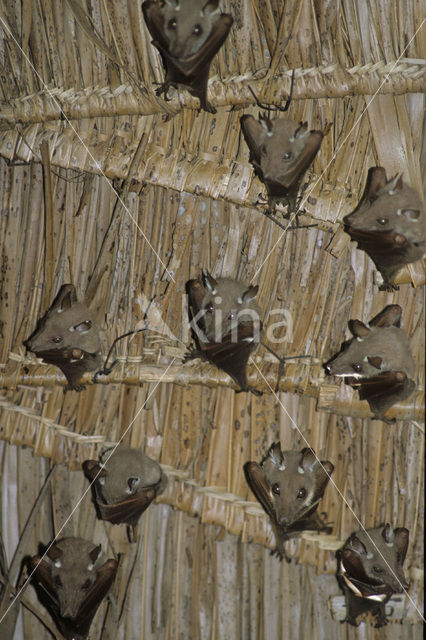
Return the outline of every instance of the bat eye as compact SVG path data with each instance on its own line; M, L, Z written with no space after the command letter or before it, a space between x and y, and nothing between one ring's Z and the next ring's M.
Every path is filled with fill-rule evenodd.
M386 225L388 223L388 219L383 217L382 218L378 218L377 221L380 225Z
M280 487L278 483L274 483L276 484L272 485L272 492L277 495L280 495Z
M176 19L172 18L174 19L169 20L168 24L168 28L173 30L176 29L177 23Z
M298 490L297 499L304 499L306 495L306 489L302 488Z
M214 305L211 303L210 303L206 305L205 309L208 313L212 313L214 310Z
M85 592L86 591L90 588L91 584L91 583L90 579L87 579L82 586L82 588Z
M194 26L193 33L198 36L202 34L202 27L198 24Z
M62 336L56 336L52 338L51 341L55 343L59 343L63 341L63 340Z
M88 330L92 327L92 323L90 320L86 320L74 326L74 330L81 332L87 331Z
M290 160L291 159L293 155L292 152L286 152L282 157L283 160L286 161Z
M56 585L56 586L60 587L64 586L63 585L62 581L59 575L56 575L54 581Z
M361 371L362 370L362 366L358 363L354 363L352 366L353 370L357 372Z
M373 571L378 574L379 574L383 573L383 569L382 568L377 566L373 566Z

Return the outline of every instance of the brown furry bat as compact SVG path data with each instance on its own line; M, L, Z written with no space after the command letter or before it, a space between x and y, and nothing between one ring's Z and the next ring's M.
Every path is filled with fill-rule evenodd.
M66 377L69 384L66 388L81 391L85 386L77 383L85 372L98 370L102 362L100 337L99 332L91 313L84 302L77 302L75 287L70 284L65 284L61 288L54 301L31 336L24 342L25 346L48 364L53 364L59 367Z
M190 352L186 359L199 357L210 361L230 375L243 391L253 391L248 384L246 373L246 367L250 354L259 344L262 327L260 316L260 308L255 300L258 290L258 286L248 286L239 281L228 278L214 278L207 272L199 279L190 280L187 284L187 290L189 302L190 322L198 348Z
M414 373L414 363L407 338L400 327L401 309L400 305L389 305L366 325L358 320L353 320L348 323L354 338L343 345L342 351L324 366L328 374L345 378L346 382L358 390L361 399L367 400L376 419L385 420L385 414L389 408L398 401L403 400L412 394L416 387L413 377Z
M426 249L426 211L419 195L410 187L404 184L399 174L387 182L385 168L372 166L369 170L365 192L356 209L344 218L347 233L358 243L358 248L365 251L374 262L384 281L381 290L391 291L400 288L393 284L396 274L404 265L421 259Z
M250 159L260 180L266 185L271 210L278 203L288 204L291 212L296 206L296 200L303 177L306 171L312 163L320 148L324 133L320 131L307 129L307 123L297 123L289 119L281 118L270 119L265 111L257 121L252 115L245 115L241 117L241 125L245 140L250 150ZM281 110L287 110L289 103Z
M101 546L77 537L68 537L57 541L52 545L43 559L39 556L32 557L30 562L40 599L48 609L63 636L68 640L83 640L87 637L92 620L102 600L106 595L114 580L118 565L117 561L113 559L106 559L101 550Z
M85 474L94 485L95 502L100 514L101 518L115 524L125 523L135 528L140 517L157 495L163 492L167 484L168 479L156 462L140 451L123 446L119 446L113 452L109 449L102 453L99 462L95 460L87 460L82 464Z
M400 593L409 588L402 567L407 551L409 539L409 531L405 528L398 528L393 530L390 524L365 531L360 531L352 534L341 549L337 552L338 568L337 576L346 598L347 615L346 620L351 625L358 626L357 618L362 614L369 611L376 617L377 621L375 627L381 627L387 623L385 610L385 606L393 593Z
M306 530L315 530L330 533L331 529L317 513L318 503L323 495L330 476L334 469L334 465L328 461L318 461L313 450L305 447L301 452L291 451L281 451L280 443L274 443L270 448L267 455L260 464L252 461L248 462L244 465L244 470L248 484L273 523L277 542L277 547L276 551L280 558L284 557L290 562L284 548L284 542Z
M214 56L225 41L233 22L232 15L220 13L219 0L146 0L142 6L147 27L153 38L153 44L159 50L166 72L165 82L157 89L157 95L163 93L166 100L169 87L183 85L191 94L199 99L201 108L212 113L217 111L207 102L207 87L210 65Z

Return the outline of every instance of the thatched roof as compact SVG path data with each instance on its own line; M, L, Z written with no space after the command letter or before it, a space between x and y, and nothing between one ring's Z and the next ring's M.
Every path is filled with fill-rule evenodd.
M1 251L0 332L0 421L3 510L0 530L9 562L51 464L59 463L22 547L22 555L32 555L67 523L61 535L78 535L100 542L110 555L124 553L114 589L117 608L112 607L102 636L102 611L93 624L91 637L160 638L356 638L329 615L328 596L339 594L334 553L352 531L388 522L411 530L405 569L410 581L404 625L391 625L387 638L420 638L423 566L424 352L424 264L420 261L403 269L397 293L378 292L374 264L343 232L342 218L358 204L370 166L383 165L389 177L399 172L420 194L426 185L425 158L426 28L424 5L416 0L363 2L221 1L221 8L235 17L231 33L210 67L209 98L218 113L198 112L198 101L186 91L171 92L169 103L155 96L155 84L164 78L161 60L144 23L140 2L59 0L36 3L9 1L0 7L0 247ZM249 366L250 383L265 394L236 393L228 375L208 363L181 361L190 342L184 284L207 268L212 274L257 283L266 327L275 321L272 311L278 307L285 313L279 355L310 355L310 359L288 362L278 394L274 393L278 362L261 346ZM254 174L240 126L242 113L259 114L250 86L264 103L284 104L294 71L294 89L288 117L328 132L308 174L300 221L317 227L285 231L264 215L266 205L256 204L264 186ZM260 460L272 442L280 439L283 450L313 447L321 459L332 460L336 468L320 506L334 526L332 535L307 533L287 546L298 562L288 565L268 555L275 542L270 522L246 484L242 468L247 460ZM351 317L367 321L391 302L399 304L416 363L416 392L389 412L396 424L372 420L368 405L350 388L324 376L323 365L349 336L347 322ZM148 330L118 344L119 366L95 385L87 374L85 392L62 391L66 381L58 368L44 364L22 346L62 285L69 282L89 301L103 331L104 352L118 334L148 325ZM141 518L137 544L128 545L123 528L98 521L88 494L78 503L88 485L79 464L121 438L160 462L170 478L167 490ZM25 608L14 638L51 637ZM24 594L24 602L49 618L30 588ZM379 637L370 624L362 638ZM17 559L9 578L14 586L19 564ZM276 218L286 227L282 206Z

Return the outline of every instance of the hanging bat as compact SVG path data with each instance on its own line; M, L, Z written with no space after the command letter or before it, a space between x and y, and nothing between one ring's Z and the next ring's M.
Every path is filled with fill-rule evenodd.
M98 328L85 302L77 302L75 287L70 284L65 284L61 288L54 301L42 319L39 320L37 328L33 333L24 343L27 348L43 359L46 363L58 366L67 378L68 384L66 388L81 391L85 386L77 383L86 371L93 371L99 368L102 362L100 337Z
M365 531L360 531L351 535L343 546L336 554L338 561L337 579L345 594L347 613L346 621L351 625L358 626L357 618L362 614L370 611L376 619L376 628L387 624L385 606L393 593L400 593L409 588L402 567L406 555L409 539L409 531L405 528L398 528L394 530L389 524Z
M355 210L344 218L345 227L352 240L358 242L358 248L365 251L373 261L384 279L380 290L390 291L400 289L394 283L396 274L404 265L421 259L426 249L426 211L421 199L414 189L404 184L399 174L387 182L385 169L381 167L371 167L369 171L365 191L360 202Z
M30 559L30 563L39 597L51 614L58 628L66 640L83 640L87 637L91 623L100 604L113 583L119 563L113 559L107 559L101 550L101 546L77 537L68 537L57 541L50 547L45 556L34 556Z
M277 543L276 553L281 558L285 557L288 562L291 561L284 550L284 542L299 535L303 530L313 530L330 533L331 529L317 513L318 504L324 493L327 484L335 466L330 461L319 461L312 448L304 448L301 452L289 451L282 451L279 442L272 444L266 456L260 464L253 461L245 462L244 469L247 482L256 497L271 520L275 531Z
M157 95L163 94L166 101L168 91L171 86L177 88L180 84L200 100L200 108L215 114L216 110L207 100L207 87L210 65L214 56L225 41L233 22L232 15L219 12L219 0L146 0L142 5L145 21L152 37L154 46L159 50L166 72L165 82L156 90Z
M270 119L265 111L257 121L252 115L243 115L240 120L243 134L250 151L250 161L253 165L256 173L267 189L270 208L272 211L277 203L288 204L291 212L296 206L296 201L299 190L300 184L306 171L312 163L321 145L324 133L317 130L308 130L307 123L297 123L287 118L278 118ZM294 76L293 74L289 100L284 107L279 109L286 112L290 103ZM255 96L258 106L265 107L258 100Z
M95 502L101 518L115 524L125 523L134 528L143 512L147 509L156 496L162 493L166 487L168 479L162 470L159 464L147 456L141 451L122 446L118 446L115 450L108 449L101 454L99 462L95 460L86 460L82 465L84 472L94 487Z
M246 369L249 356L259 343L262 327L260 316L260 308L255 299L259 286L248 286L237 280L226 278L214 278L206 271L200 279L193 279L187 283L190 323L198 348L188 353L186 360L198 357L209 361L229 374L243 391L257 392L250 388L247 380Z
M385 414L397 401L401 401L409 397L416 388L413 378L415 367L409 344L404 332L400 327L401 311L400 305L388 305L366 325L359 320L350 321L349 326L354 338L343 344L342 351L325 364L325 369L328 374L344 378L347 384L358 390L360 399L367 400L375 418L386 421Z

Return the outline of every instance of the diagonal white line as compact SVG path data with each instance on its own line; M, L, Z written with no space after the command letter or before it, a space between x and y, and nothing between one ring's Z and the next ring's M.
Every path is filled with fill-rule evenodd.
M132 214L120 195L111 183L103 171L99 163L94 157L74 126L64 112L61 105L48 86L44 81L8 27L0 14L0 22L3 26L5 33L9 35L15 43L43 86L62 114L64 119L73 131L98 170L109 186L138 230L157 258L168 275L175 284L176 282L158 253L154 248Z
M38 563L28 576L22 586L16 594L0 621L1 623L30 581L36 570L52 546L58 538L60 534L72 517L74 513L79 507L81 503L102 471L99 471L82 495L61 527L41 557ZM112 449L105 461L106 464L117 448L143 409L150 398L154 393L171 366L175 363L176 357L174 357L165 370L162 375L133 418L126 429L121 436L119 440Z
M326 474L329 478L330 483L334 486L338 494L356 520L362 530L366 535L373 546L386 565L390 572L396 580L412 605L424 622L426 622L426 618L424 618L422 613L410 596L407 590L404 589L399 579L369 534L360 520L331 476L325 469L320 460L303 433L285 407L255 362L251 357L250 362L254 365L278 403L292 423L307 446L314 451L315 458Z
M349 132L334 153L331 159L315 182L308 187L308 192L303 197L303 201L306 201L333 161L361 119L368 108L379 92L382 86L388 79L392 71L397 65L412 42L426 21L426 17L424 19L404 49L401 54L396 60L388 73L384 77L378 88L364 108ZM288 224L278 239L254 274L251 280L254 280L276 247L279 243L294 219L301 210L301 202L296 211L292 214L290 216Z

